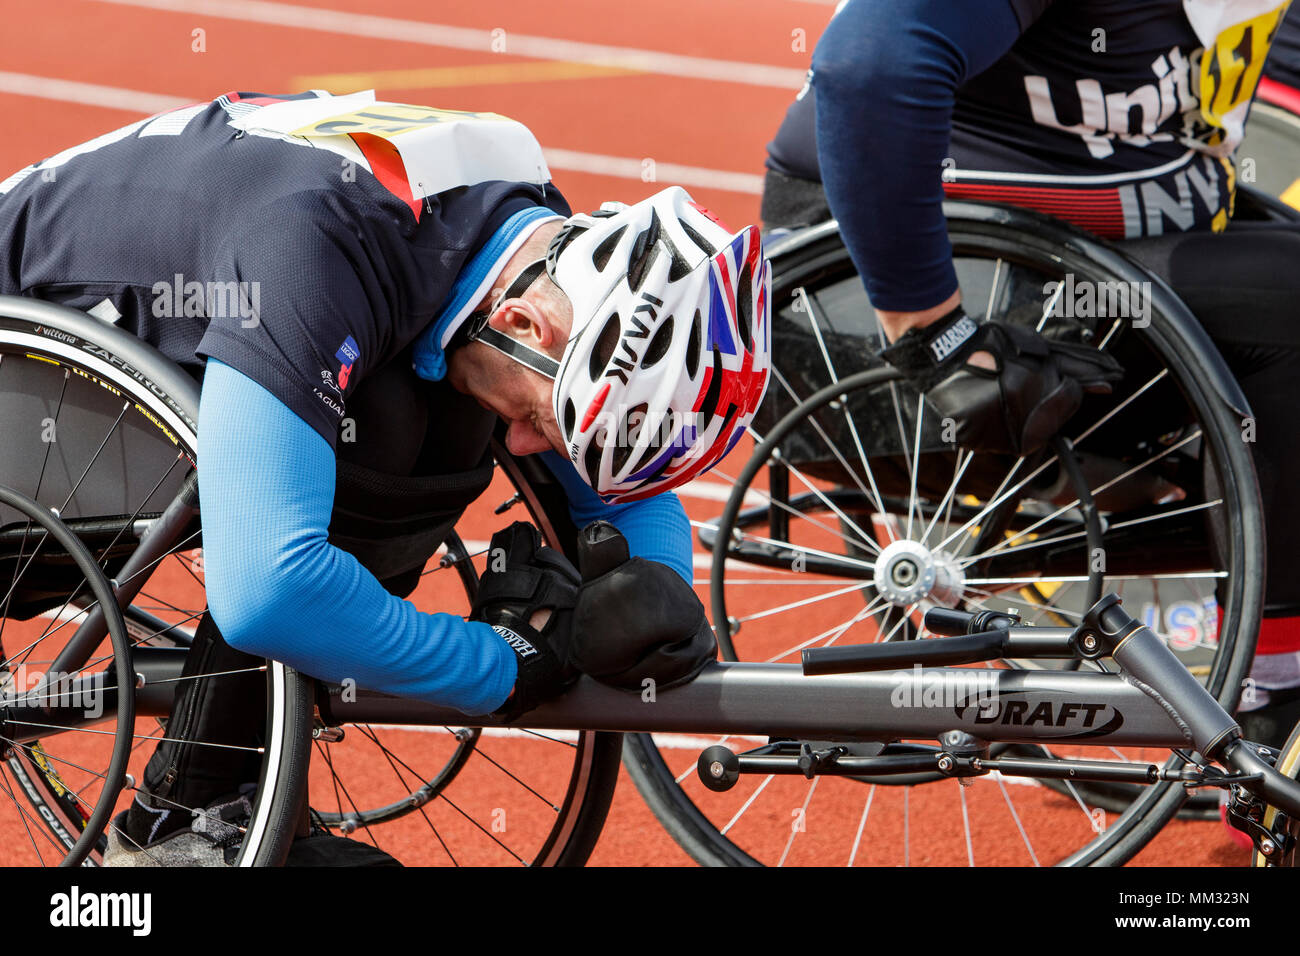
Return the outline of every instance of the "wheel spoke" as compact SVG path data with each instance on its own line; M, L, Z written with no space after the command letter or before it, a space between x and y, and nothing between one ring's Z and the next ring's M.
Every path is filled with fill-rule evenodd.
M768 774L731 819L720 831L724 836L728 833L734 825L743 815L772 780L774 775Z
M1121 474L1090 490L1091 495L1096 496L1116 483L1140 471L1186 444L1199 438L1201 434L1199 427L1191 434ZM1039 519L1027 527L1000 541L984 553L985 558L999 551L1005 545L1032 532L1041 525L1080 505L1080 499L1077 497L1050 514Z
M807 810L818 783L822 777L815 776L811 782L801 810L801 822L806 827ZM795 838L801 829L792 826L790 835L777 865L779 867L783 867Z
M884 600L878 597L862 608L849 620L833 626L823 631L819 634L767 659L763 663L774 663L794 653L828 638L824 646L829 646L851 627L869 616L890 609L883 606Z
M962 785L962 779L956 781L958 787L968 863L969 867L975 867L973 852L970 823L965 791L966 787Z
M910 490L908 504L907 533L905 537L912 540L913 516L917 506L917 485L920 467L920 445L923 421L924 399L924 393L919 393L917 400L915 437L910 467L911 472Z
M853 426L855 442L864 463L867 477L871 487L871 492L864 487L858 475L840 453L838 448L826 434L819 422L814 417L809 417L804 420L814 429L832 454L850 476L861 492L871 500L878 510L883 511L883 499L879 492L874 476L860 442L856 438L856 426ZM795 400L797 405L801 403L778 369L773 366L773 373ZM750 431L756 443L761 444L764 439L751 426Z
M880 495L856 426L845 401L841 403L841 410L851 435L865 474L870 483L873 494L873 501L877 509L883 512L883 499ZM809 318L809 322L817 341L833 384L838 384L840 380L835 370L810 302L802 286L798 291L802 298Z
M860 584L850 585L825 594L789 603L773 608L740 617L735 620L741 624L810 605L856 591L860 591L872 586L871 582L864 582Z
M840 555L805 546L796 546L789 543L746 532L740 532L742 540L748 540L777 547L783 550L826 558L839 563L867 570L874 570L874 564L844 555ZM692 520L690 523L692 527L716 531L718 527L715 523Z
M876 789L877 784L871 784L868 793L852 846L847 866L852 867L856 859L863 833Z
M1062 296L1064 286L1064 282L1058 282L1056 289L1044 307L1042 314L1034 330L1041 333L1045 326L1048 319L1053 313Z
M838 530L809 516L807 512L800 511L786 503L775 500L766 492L761 489L750 488L747 493L751 492L761 497L764 501L829 533L851 546L858 546L862 543L851 539ZM735 486L736 481L715 467L709 473ZM879 554L880 547L874 542L866 542Z
M967 452L963 461L963 452L959 449L954 465L954 476L943 497L935 508L930 521L920 536L920 543L924 544L928 542L930 534L938 521L941 512L946 515L950 513L953 500L958 485L967 468L974 457L974 452ZM945 517L945 527L947 522L947 517Z
M994 775L1008 809L1035 867L1041 866L1019 816L1009 795L1002 774L995 771Z

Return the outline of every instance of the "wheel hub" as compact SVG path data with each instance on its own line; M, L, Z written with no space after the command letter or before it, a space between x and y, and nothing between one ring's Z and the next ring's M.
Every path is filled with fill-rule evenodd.
M884 548L875 561L874 583L878 592L883 598L896 606L909 606L924 600L951 607L956 605L964 589L964 576L952 557L942 552L933 552L918 542L910 540L897 540Z

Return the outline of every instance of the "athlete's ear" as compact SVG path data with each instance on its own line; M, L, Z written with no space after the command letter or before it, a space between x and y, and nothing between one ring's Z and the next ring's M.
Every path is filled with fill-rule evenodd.
M489 319L487 324L492 328L510 335L533 346L542 352L551 347L560 331L555 322L545 314L537 304L525 298L520 297L503 301Z

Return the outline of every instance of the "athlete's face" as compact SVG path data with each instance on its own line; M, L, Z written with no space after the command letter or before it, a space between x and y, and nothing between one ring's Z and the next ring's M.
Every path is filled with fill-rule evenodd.
M471 392L481 405L495 413L508 424L505 439L507 449L514 455L526 455L552 450L564 455L565 447L551 405L551 382L529 369L518 367L518 373L505 376L499 386L481 395Z
M480 342L472 342L448 355L448 379L455 388L470 395L507 423L506 445L511 454L526 455L553 449L564 456L566 447L552 409L553 381ZM563 352L571 325L571 311L566 297L548 296L536 282L521 297L499 300L500 289L491 291L478 306L482 310L493 309L488 325L497 331L509 335L535 351L557 357ZM516 275L559 229L559 223L543 223L535 236L536 247L518 250L504 275Z
M448 381L458 390L472 396L483 407L500 417L507 425L505 440L507 448L514 455L528 455L552 449L565 456L565 446L551 405L552 381L477 342L452 352L448 361Z

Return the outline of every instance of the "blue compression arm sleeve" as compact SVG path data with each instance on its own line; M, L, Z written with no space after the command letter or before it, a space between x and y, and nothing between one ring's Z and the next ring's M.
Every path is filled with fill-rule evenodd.
M665 493L643 500L620 505L606 504L580 477L570 462L554 452L544 452L541 457L564 488L569 500L571 517L580 528L596 520L609 521L625 536L630 555L660 562L672 568L690 585L693 579L692 548L690 525L680 501L675 494Z
M208 360L201 396L198 456L206 583L210 613L228 643L241 651L275 659L327 681L354 680L358 686L457 708L470 715L491 712L505 700L516 680L515 655L489 625L446 614L426 614L388 592L354 557L327 542L335 485L335 458L328 444L318 433L254 380L212 358Z
M1012 47L1021 33L1020 21L1008 0L851 0L830 22L813 56L818 161L831 213L837 218L846 245L876 308L914 312L938 305L958 288L942 205L942 178L956 93L965 80L984 71Z

